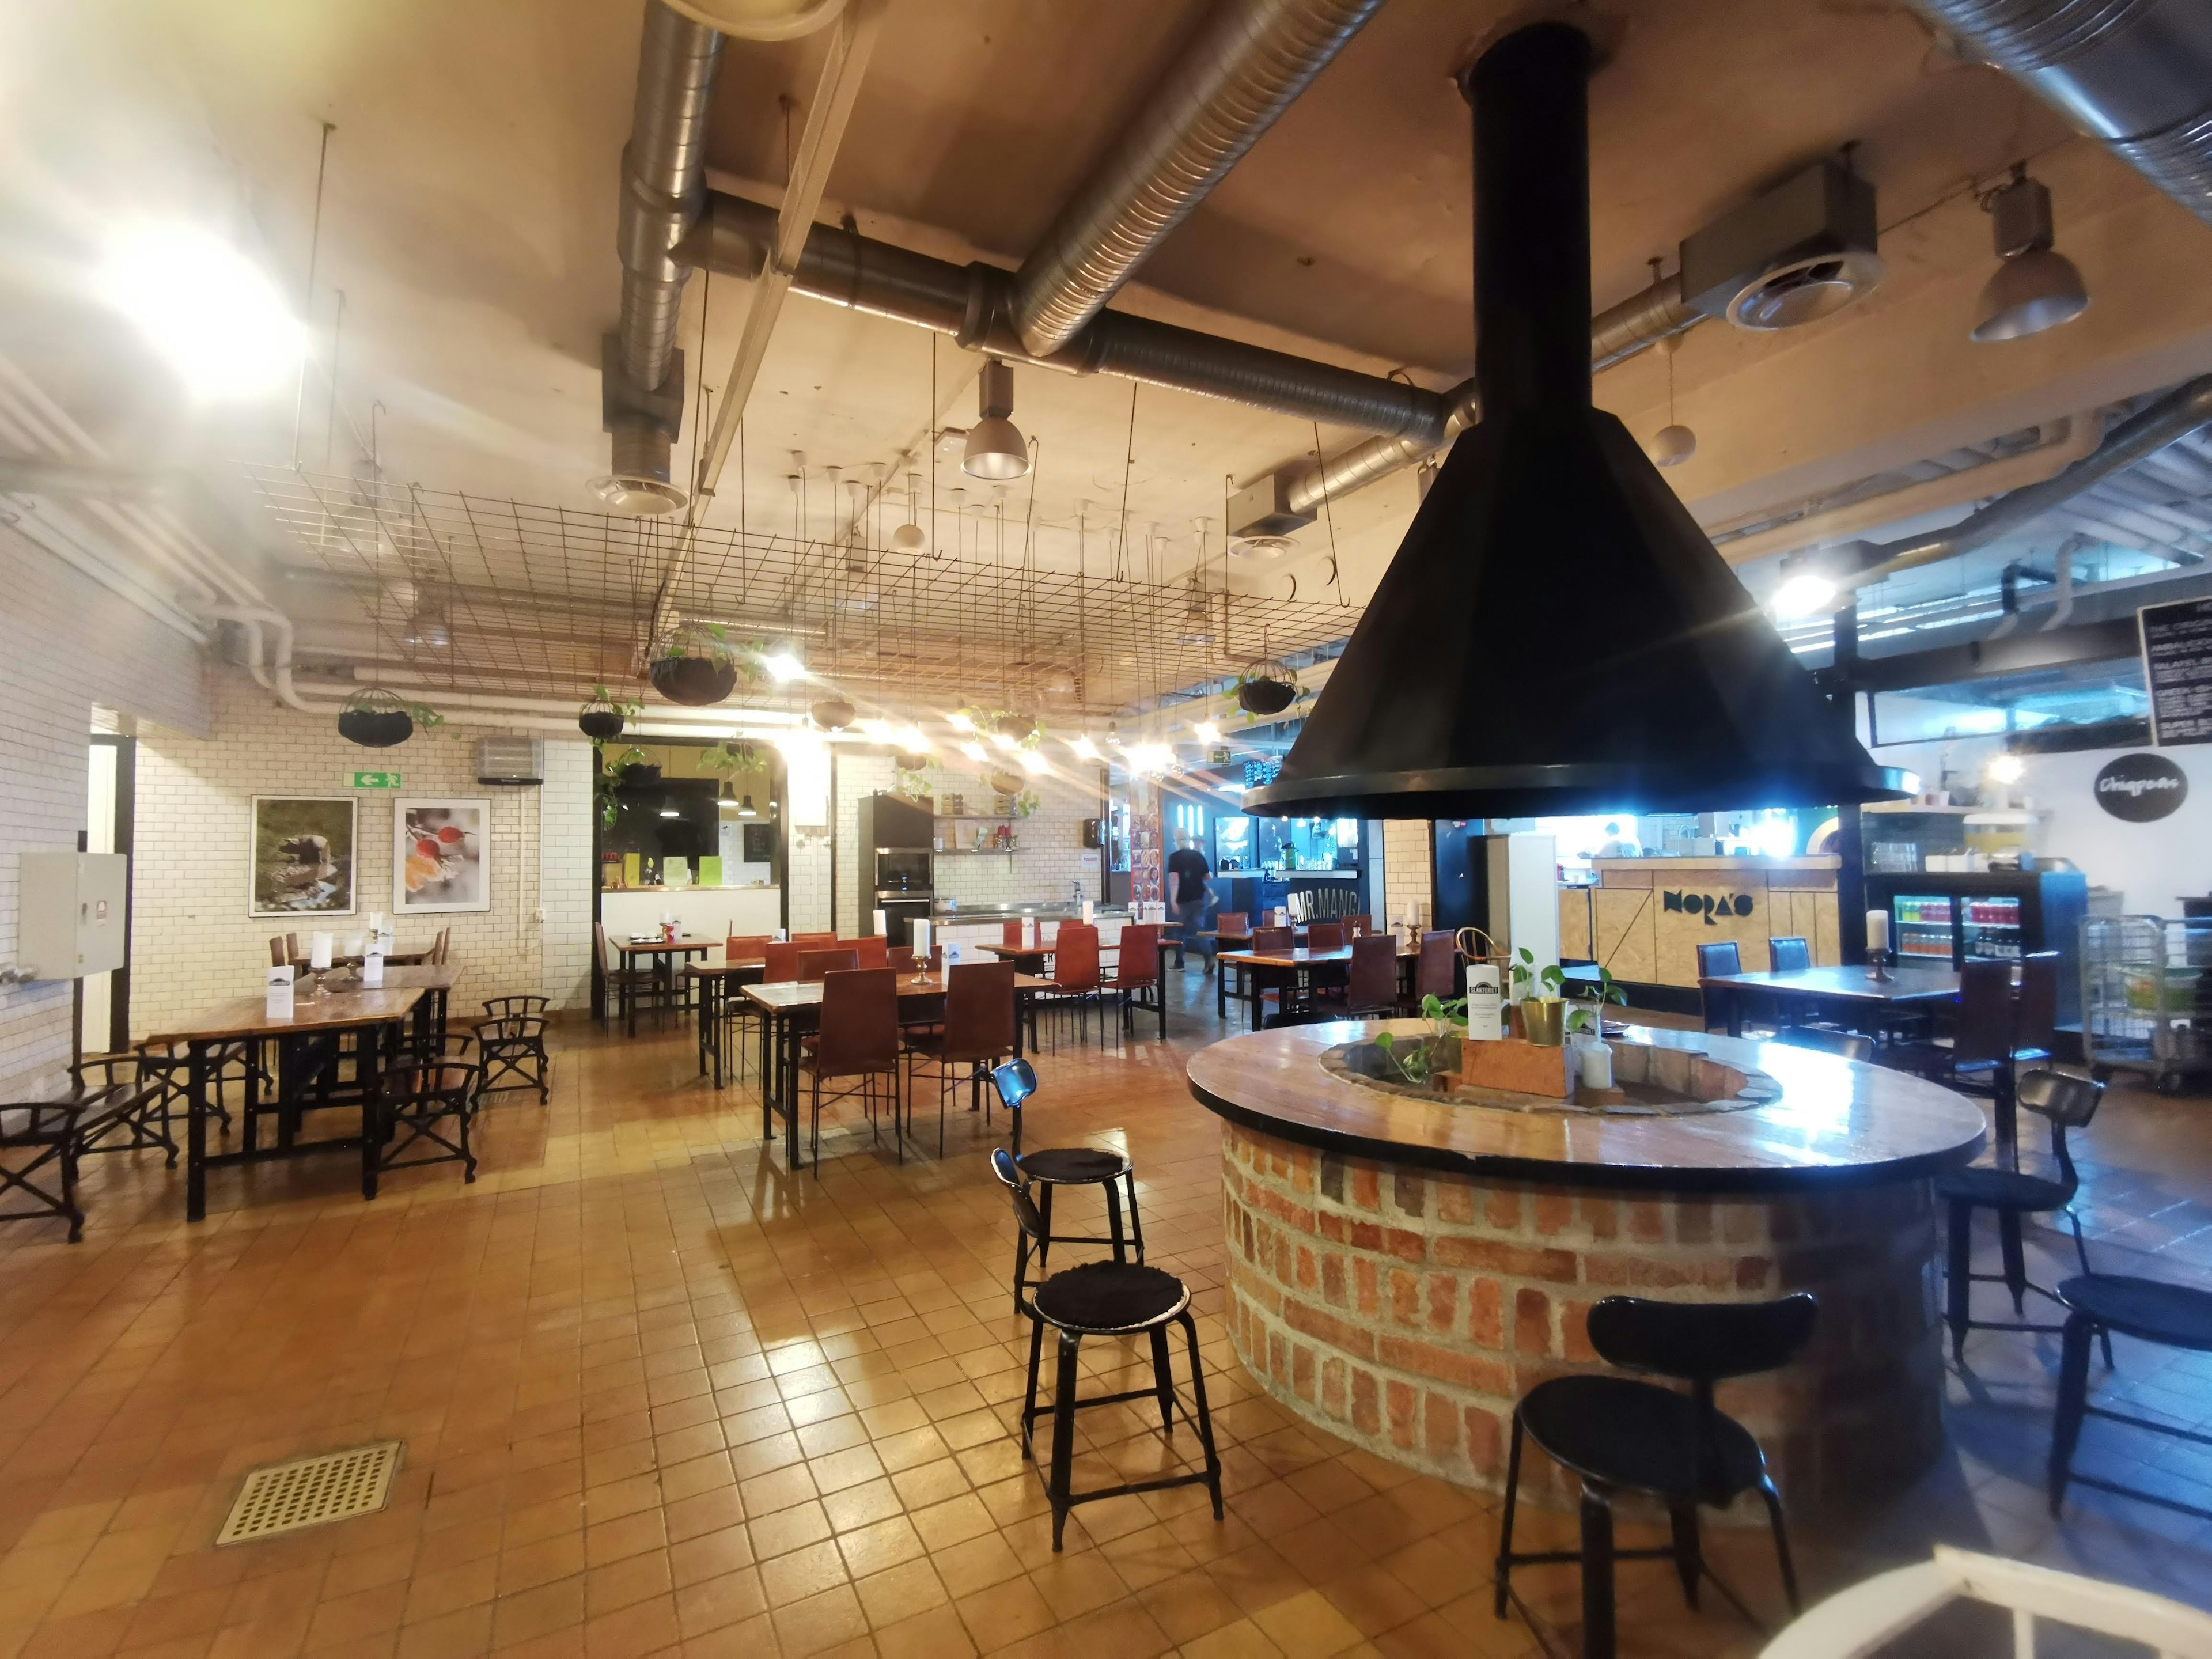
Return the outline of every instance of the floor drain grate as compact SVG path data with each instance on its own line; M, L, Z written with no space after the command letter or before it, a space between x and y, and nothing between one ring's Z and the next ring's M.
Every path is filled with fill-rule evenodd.
M216 1543L219 1546L253 1540L379 1510L385 1507L403 1443L394 1440L312 1456L250 1471Z

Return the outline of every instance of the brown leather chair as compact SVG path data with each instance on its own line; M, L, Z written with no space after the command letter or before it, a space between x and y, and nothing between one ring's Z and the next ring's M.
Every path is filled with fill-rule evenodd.
M911 946L889 946L886 954L887 964L902 975L913 974L917 971L917 957Z
M595 933L606 995L615 1000L617 1015L624 1024L628 1036L636 1036L636 1012L639 1001L652 999L657 988L657 978L649 969L629 966L623 957L615 950L603 925L595 924ZM602 998L601 1024L605 1025L605 998Z
M1018 920L1008 920L1002 922L1001 945L1006 948L1018 949L1023 946L1024 923Z
M798 1069L810 1079L810 1156L819 1180L819 1127L824 1082L848 1082L852 1085L832 1094L832 1101L858 1093L879 1141L878 1079L889 1077L895 1141L900 1141L901 1101L896 977L889 968L860 969L848 967L825 975L818 1032L802 1044ZM814 951L812 957L834 954Z
M763 983L776 984L793 982L799 979L798 967L801 947L797 941L771 941L763 947Z
M1455 983L1456 969L1455 934L1449 931L1430 931L1422 934L1415 970L1414 994L1417 1000L1431 994L1450 1000L1456 994Z
M849 940L839 940L840 947L849 946L856 952L858 966L863 968L878 968L889 966L888 941L881 936L869 935Z
M1249 936L1251 930L1249 913L1217 912L1215 931L1220 939L1234 938L1240 939Z
M793 934L790 941L807 949L834 948L838 942L836 934L833 931Z
M1344 1010L1349 1016L1388 1018L1398 1012L1399 989L1396 939L1387 933L1355 936L1351 944L1352 957L1348 980L1344 994Z
M767 945L773 942L770 936L740 936L732 934L727 937L724 950L725 963L734 963L763 960Z
M1087 1024L1087 1011L1099 1000L1103 987L1098 933L1095 925L1065 921L1059 926L1054 940L1051 989L1043 995L1046 1005L1071 1010Z
M1133 1030L1134 1009L1157 1009L1161 1040L1166 1037L1166 1012L1161 971L1161 939L1163 929L1159 924L1124 924L1120 935L1115 970L1105 990L1120 1002L1124 1032Z
M860 967L856 950L847 947L827 949L801 949L798 956L797 981L801 983L823 981L831 972L858 970Z
M1307 947L1313 951L1332 951L1344 948L1346 938L1346 927L1340 922L1316 922L1307 925Z
M272 936L269 941L271 967L282 967L287 965L289 960L286 939L282 936Z
M925 1060L937 1067L939 1095L939 1157L945 1156L945 1100L960 1081L959 1067L966 1067L971 1092L971 1111L982 1108L988 1124L988 1097L981 1089L992 1069L1015 1051L1017 967L1011 962L985 962L957 966L948 972L943 1024L934 1030L909 1033L904 1042L908 1058L908 1098L914 1100L914 1062Z

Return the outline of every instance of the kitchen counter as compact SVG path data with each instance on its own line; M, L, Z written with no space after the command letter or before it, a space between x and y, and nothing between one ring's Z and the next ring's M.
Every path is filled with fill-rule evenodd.
M1831 854L1796 857L1741 855L1594 859L1598 884L1563 886L1559 891L1559 949L1568 960L1596 960L1620 981L1692 989L1698 981L1697 945L1727 941L1737 943L1745 969L1767 968L1770 937L1803 937L1817 967L1841 963L1837 884L1839 860Z
M1041 921L1074 921L1082 919L1081 905L1064 901L1036 903L961 903L956 906L941 901L933 908L933 921L940 923L995 923L1032 916ZM1129 920L1129 913L1126 906L1095 906L1093 920Z

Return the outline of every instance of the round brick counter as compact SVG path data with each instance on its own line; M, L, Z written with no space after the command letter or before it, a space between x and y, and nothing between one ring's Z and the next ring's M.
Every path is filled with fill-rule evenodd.
M1720 1404L1759 1435L1792 1506L1805 1511L1893 1492L1924 1470L1940 1446L1942 1370L1936 1277L1938 1239L1929 1176L1978 1152L1984 1134L1979 1108L1924 1081L1778 1045L1638 1030L1632 1041L1703 1048L1722 1063L1766 1072L1782 1084L1781 1097L1754 1110L1675 1120L1520 1112L1385 1095L1323 1073L1321 1053L1375 1029L1354 1024L1293 1028L1231 1039L1192 1058L1192 1091L1222 1116L1231 1334L1246 1364L1278 1400L1313 1422L1382 1456L1467 1485L1498 1486L1513 1401L1546 1376L1603 1366L1589 1347L1584 1321L1594 1301L1616 1292L1692 1300L1758 1300L1807 1289L1822 1304L1814 1342L1788 1370L1722 1386Z

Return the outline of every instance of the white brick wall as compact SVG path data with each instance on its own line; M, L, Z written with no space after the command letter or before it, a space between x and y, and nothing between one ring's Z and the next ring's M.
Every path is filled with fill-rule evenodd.
M247 903L252 797L255 794L346 795L354 769L398 769L403 790L358 792L355 915L320 924L338 933L361 930L372 910L392 911L392 802L401 795L487 797L492 801L490 910L396 920L398 949L426 949L443 927L453 927L453 960L465 970L453 1006L456 1019L471 1016L485 996L542 991L562 1006L580 1006L587 996L592 870L589 745L554 740L547 744L547 783L538 787L497 787L476 782L475 743L489 728L452 726L419 731L406 744L388 750L366 750L339 738L332 718L291 710L229 671L216 682L215 732L204 740L159 726L141 728L138 757L137 838L139 854L133 942L132 1028L139 1035L189 1018L222 998L251 994L260 985L272 934L309 931L309 919L252 918ZM540 821L555 827L550 842L541 842Z
M0 963L15 963L18 942L19 856L24 851L74 849L87 812L87 753L94 702L188 729L207 729L206 660L191 642L3 526L0 528ZM44 1093L61 1085L70 1054L70 984L59 981L0 988L0 1099Z
M1433 897L1433 870L1431 823L1424 820L1387 820L1383 822L1385 890L1387 894L1389 919L1394 923L1405 917L1410 906L1418 909L1425 926L1431 911Z

